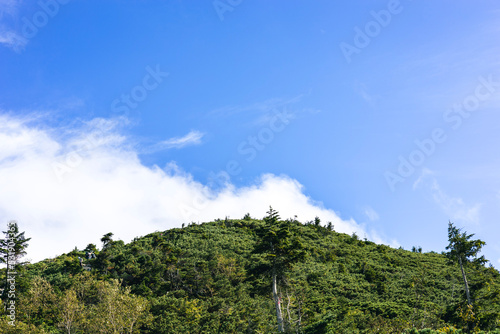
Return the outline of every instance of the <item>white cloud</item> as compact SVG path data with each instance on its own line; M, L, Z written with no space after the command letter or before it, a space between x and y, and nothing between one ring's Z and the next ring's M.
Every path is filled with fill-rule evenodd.
M286 176L264 175L251 186L240 188L229 185L217 192L196 181L189 175L169 165L167 169L143 166L133 148L119 131L120 120L109 120L97 119L87 123L77 129L50 129L37 125L31 120L22 120L9 116L0 116L0 223L5 224L11 220L17 220L22 231L31 239L27 257L36 261L72 250L75 246L82 250L88 243L100 244L100 236L112 231L116 237L127 242L136 236L180 226L182 223L211 221L216 218L242 218L248 211L253 217L262 218L271 204L284 219L297 215L300 221L312 220L317 215L325 222L332 221L336 231L356 234L381 242L380 238L374 233L368 233L352 219L343 220L333 211L312 200L304 194L301 183Z
M12 31L1 31L0 34L0 44L1 44L14 50L17 52L23 50L28 42L29 41L25 38Z
M480 210L482 205L479 203L472 205L466 204L462 198L458 197L453 197L449 195L442 189L432 171L425 169L413 185L414 190L420 187L422 187L429 191L433 200L452 221L459 221L470 224L478 224L479 220Z
M158 151L163 150L175 148L182 148L186 146L192 145L196 145L200 144L204 134L198 131L193 130L184 136L180 137L176 137L165 140L156 144L150 149L149 153Z

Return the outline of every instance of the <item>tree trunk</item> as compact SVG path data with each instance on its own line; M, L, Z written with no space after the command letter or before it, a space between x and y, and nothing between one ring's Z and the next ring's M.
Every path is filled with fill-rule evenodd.
M9 260L9 256L10 254L7 247L6 260L6 267L7 265L6 271L5 284L5 288L6 289L2 290L2 300L4 304L4 309L6 312L8 303L7 302L9 286L8 282L9 274L9 269L10 271L9 264L10 266Z
M272 281L273 279L272 286L273 297L275 304L277 317L278 327L279 332L284 332L283 323L283 321L281 309L280 302L277 291L277 278L276 271L274 268L273 270Z
M470 295L468 283L466 277L466 276L463 265L462 260L459 256L459 262L465 286L466 295L468 303L468 305L472 305Z

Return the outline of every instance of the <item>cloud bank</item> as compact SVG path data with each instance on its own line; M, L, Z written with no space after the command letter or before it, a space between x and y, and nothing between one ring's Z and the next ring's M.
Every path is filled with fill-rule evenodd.
M377 242L383 242L375 233L368 233L352 219L346 220L340 218L338 214L305 196L301 183L288 177L268 174L262 176L252 185L238 188L230 184L217 191L194 180L192 176L169 164L163 169L157 166L149 167L142 164L138 155L139 149L125 136L120 133L120 128L124 123L123 119L96 119L77 126L53 128L44 125L43 119L35 117L25 119L0 113L0 224L5 225L11 220L17 220L21 229L31 238L27 258L34 262L70 251L75 247L82 249L89 243L100 245L100 239L106 232L113 232L116 238L129 242L132 238L153 232L180 226L184 223L212 221L217 218L242 218L247 211L254 218L263 218L270 205L280 212L281 218L293 218L296 214L302 223L319 215L323 223L331 221L337 231L347 233L355 232L361 237L365 236Z

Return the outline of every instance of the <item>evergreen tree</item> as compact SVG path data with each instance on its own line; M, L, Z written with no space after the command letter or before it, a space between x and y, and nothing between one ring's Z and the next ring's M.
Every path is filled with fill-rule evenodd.
M12 269L15 269L15 266L25 264L23 263L19 263L19 261L22 257L26 255L26 248L28 247L28 243L32 238L25 238L25 232L19 232L19 228L16 221L11 221L8 223L8 227L7 231L2 231L6 237L4 239L0 239L0 263L6 264L8 268L12 267Z
M260 242L256 246L254 252L261 255L261 260L253 269L254 273L258 275L265 275L271 277L272 291L276 312L278 327L279 332L284 332L283 318L281 308L281 298L279 294L279 283L284 281L286 276L286 272L292 268L293 264L304 259L305 255L304 248L299 238L294 232L294 227L292 221L281 221L278 212L271 207L264 219L265 224L259 233L261 238Z
M110 246L111 246L113 242L112 238L114 233L110 232L106 234L101 238L101 242L103 243L103 247L102 249L104 250Z
M466 275L465 268L468 264L483 265L487 262L483 255L478 258L477 256L481 249L485 244L485 242L480 240L470 240L475 234L468 234L455 226L449 221L448 228L449 245L445 248L450 251L445 255L453 262L457 262L460 266L465 288L466 296L468 305L472 307L472 302L470 294L469 286Z
M6 300L7 293L4 294L4 290L9 284L9 279L19 271L21 266L26 263L19 262L22 257L26 255L26 249L31 238L25 238L25 232L20 232L16 221L10 221L7 225L8 229L1 232L5 234L5 239L0 239L0 263L5 264L7 268L5 278L5 288L1 290L2 294L2 300ZM12 275L8 274L12 272Z

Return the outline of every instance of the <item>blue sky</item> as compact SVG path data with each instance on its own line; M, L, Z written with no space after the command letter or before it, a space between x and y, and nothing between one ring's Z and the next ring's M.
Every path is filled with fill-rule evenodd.
M499 4L493 1L372 1L368 2L223 0L217 1L78 1L56 0L28 1L0 0L0 222L15 219L32 239L28 257L35 261L98 242L101 236L110 231L123 240L192 222L201 222L223 217L239 218L248 212L260 219L271 204L285 218L296 216L303 221L319 216L323 222L332 221L337 230L398 247L422 246L424 251L443 251L447 243L447 224L449 220L487 242L484 253L494 266L500 266L500 154L500 117Z

